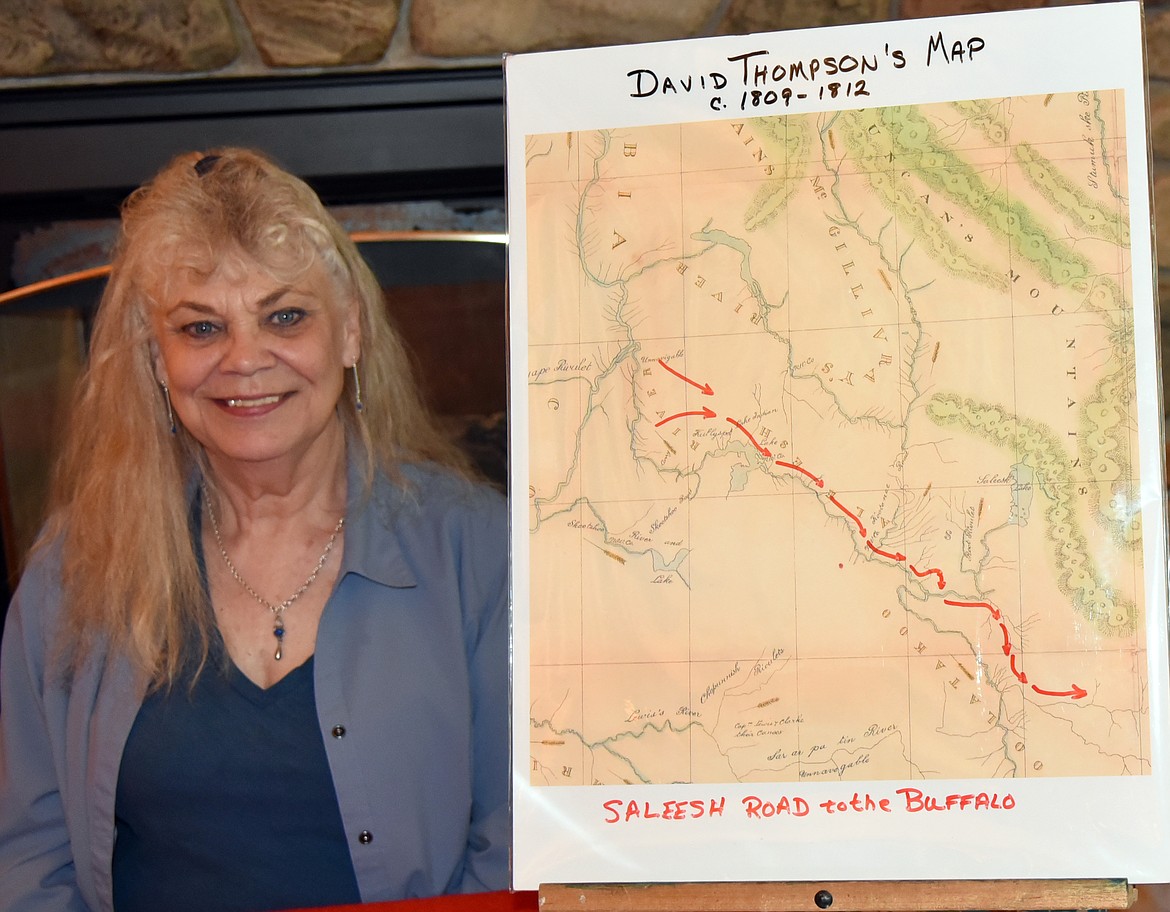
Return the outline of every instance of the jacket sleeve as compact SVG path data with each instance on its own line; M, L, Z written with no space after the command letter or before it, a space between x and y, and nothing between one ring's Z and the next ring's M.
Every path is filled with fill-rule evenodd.
M510 591L507 512L502 498L493 498L483 525L477 528L465 560L471 565L472 585L465 585L465 597L475 599L473 616L478 620L469 633L469 665L473 713L473 798L471 823L460 892L508 890L511 824L508 798L510 774L509 699L510 675Z
M26 572L9 608L0 651L0 908L8 912L59 912L88 909L77 888L73 856L58 777L60 759L53 749L52 720L55 714L46 702L47 672L47 618L57 614L59 590L44 560L36 560Z

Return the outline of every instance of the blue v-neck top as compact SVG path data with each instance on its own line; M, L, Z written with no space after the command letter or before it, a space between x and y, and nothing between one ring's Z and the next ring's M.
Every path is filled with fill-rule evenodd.
M180 912L212 909L241 912L359 902L359 895L317 717L311 658L268 689L260 688L228 661L226 670L206 669L192 691L185 685L146 698L126 742L116 794L117 835L113 861L114 907L121 912Z

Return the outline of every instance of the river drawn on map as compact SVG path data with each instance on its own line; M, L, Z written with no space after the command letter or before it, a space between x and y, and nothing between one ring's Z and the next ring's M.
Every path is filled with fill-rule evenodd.
M530 589L530 778L533 786L1144 775L1151 772L1138 438L1123 91L1088 91L526 137Z

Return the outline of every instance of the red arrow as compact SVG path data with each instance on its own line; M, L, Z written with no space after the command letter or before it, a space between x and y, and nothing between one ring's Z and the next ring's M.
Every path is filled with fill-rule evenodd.
M923 571L921 571L912 565L909 566L913 573L920 578L922 578L933 574L937 576L938 581L937 585L940 590L945 589L945 581L941 570L934 568Z
M713 389L707 384L700 384L672 368L666 363L662 359L658 359L658 363L669 372L691 385L702 391L703 395L714 395Z
M906 556L900 553L893 554L882 550L873 545L871 541L867 539L866 544L869 548L877 554L888 559L900 562L906 560Z
M1036 692L1043 695L1059 697L1071 697L1074 699L1081 699L1087 696L1087 691L1075 684L1072 685L1072 689L1067 691L1059 692L1044 690L1033 684L1032 689Z
M772 454L766 447L762 447L745 427L733 418L727 416L726 421L732 424L745 434L757 450L763 455L770 458Z
M1005 655L1006 656L1011 654L1010 635L1005 625L1001 622L999 625L1003 635L1004 639L1002 650Z
M862 536L866 536L867 532L859 518L846 508L836 499L834 495L830 494L829 499L835 506L849 517L857 526Z
M654 426L659 427L673 420L689 416L700 416L706 419L717 417L716 412L706 407L699 411L687 411L670 416L659 421Z
M1027 684L1028 682L1026 675L1017 669L1016 662L1017 657L1015 655L1011 655L1010 660L1010 666L1013 673L1022 684Z
M819 478L811 472L795 464L777 460L775 464L778 466L788 468L800 472L815 482L818 487L823 488L824 484L823 479Z
M989 603L981 601L964 601L949 599L944 599L944 604L959 607L984 608L988 610L994 619L999 620L1001 617L999 610Z

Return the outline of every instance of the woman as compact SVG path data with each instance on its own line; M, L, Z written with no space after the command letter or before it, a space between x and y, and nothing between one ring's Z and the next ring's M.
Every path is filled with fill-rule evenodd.
M502 497L468 480L463 460L428 418L415 391L399 339L387 323L378 285L353 245L306 185L253 152L227 149L180 157L126 201L120 243L94 328L89 363L55 480L50 518L10 608L0 670L0 910L278 909L507 887L507 529Z

